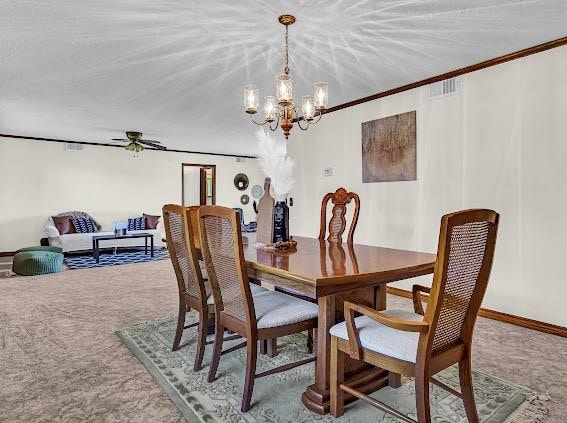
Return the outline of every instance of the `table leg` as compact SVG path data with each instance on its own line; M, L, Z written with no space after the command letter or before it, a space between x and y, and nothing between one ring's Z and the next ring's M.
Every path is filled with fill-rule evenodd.
M376 286L375 287L375 309L378 310L384 310L386 309L387 299L387 293L386 284L381 284Z
M149 254L148 253L148 238L146 237L144 237L145 243L145 255Z
M95 241L93 238L92 243L92 254L94 260L95 257Z
M100 259L99 254L100 256L99 245L99 240L96 240L95 243L95 253L96 263L99 263Z
M151 247L150 245L150 252L152 259L154 256L154 238L152 235L150 238Z

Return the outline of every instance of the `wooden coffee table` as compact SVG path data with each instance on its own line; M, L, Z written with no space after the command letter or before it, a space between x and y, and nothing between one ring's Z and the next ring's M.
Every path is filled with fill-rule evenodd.
M148 255L148 237L150 241L150 253L151 257L154 257L154 243L153 234L147 233L129 233L125 235L105 234L107 235L94 235L92 238L92 243L93 257L98 264L100 260L100 241L106 241L124 239L144 238L145 242L145 254ZM116 247L116 245L111 245L112 247Z

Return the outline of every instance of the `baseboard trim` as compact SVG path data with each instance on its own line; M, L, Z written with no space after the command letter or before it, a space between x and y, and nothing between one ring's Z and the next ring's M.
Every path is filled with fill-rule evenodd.
M530 319L505 313L493 310L481 308L479 312L480 316L491 319L530 329L567 338L567 327L560 326ZM408 290L392 287L388 287L386 291L390 294L411 299L413 294Z
M6 257L13 256L15 253L15 251L9 251L7 252L0 252L0 257Z

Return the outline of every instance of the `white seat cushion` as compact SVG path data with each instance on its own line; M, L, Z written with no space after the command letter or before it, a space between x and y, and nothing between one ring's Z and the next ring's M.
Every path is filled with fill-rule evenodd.
M363 315L355 318L355 324L358 329L362 347L378 353L406 361L415 363L416 359L419 337L419 333L415 332L407 332L391 328ZM423 321L423 316L409 311L392 309L382 312L386 315L400 319L414 321ZM348 340L347 328L344 321L333 326L329 331L331 335Z
M309 302L279 292L271 291L266 292L253 297L258 329L277 327L300 322L314 318L318 316L318 306Z
M251 294L254 296L263 293L267 292L269 291L259 285L254 283L250 283ZM211 292L207 300L207 304L211 305L214 304L214 298L212 294Z

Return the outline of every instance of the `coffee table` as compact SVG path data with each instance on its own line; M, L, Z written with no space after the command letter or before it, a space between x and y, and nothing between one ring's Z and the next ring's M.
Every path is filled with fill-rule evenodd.
M150 241L150 253L151 257L154 257L154 243L153 234L149 233L128 233L125 235L108 234L104 235L94 235L92 238L92 243L93 257L98 264L100 260L100 249L99 245L100 241L112 240L127 239L140 238L144 238L145 244L145 254L148 255L148 237ZM116 244L111 246L116 247Z

